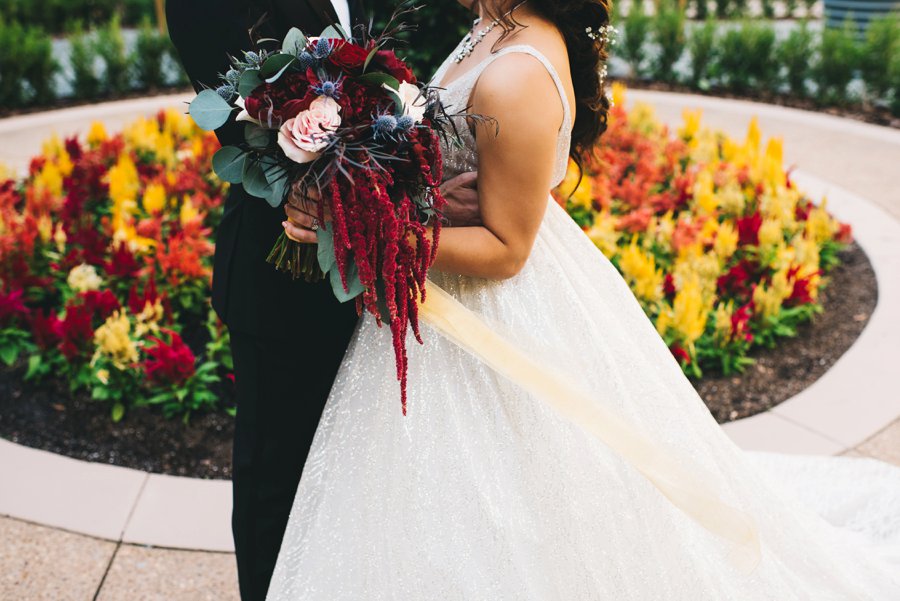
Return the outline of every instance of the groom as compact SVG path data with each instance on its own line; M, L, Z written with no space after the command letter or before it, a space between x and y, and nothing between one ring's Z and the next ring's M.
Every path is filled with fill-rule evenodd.
M266 201L249 197L239 185L233 185L225 201L224 213L217 235L212 297L213 307L230 329L238 407L233 454L233 531L242 601L264 601L303 467L328 394L358 319L353 303L339 304L328 285L295 281L265 262L268 250L281 232L285 212L270 208ZM363 22L362 0L168 0L166 9L170 35L195 89L218 86L218 74L228 70L228 55L239 56L252 45L248 31L258 23L255 36L282 40L291 26L314 34L339 21L347 30L351 24ZM455 225L464 225L478 214L472 173L448 182L444 188ZM243 131L233 120L216 132L223 145L242 143Z

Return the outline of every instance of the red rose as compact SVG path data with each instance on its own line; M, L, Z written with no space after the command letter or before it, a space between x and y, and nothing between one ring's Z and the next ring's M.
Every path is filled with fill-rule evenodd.
M370 52L365 48L356 44L341 40L336 42L332 54L328 57L331 63L345 71L350 72L362 68Z
M274 83L266 83L256 88L245 100L245 108L251 117L265 123L275 126L279 126L285 121L296 116L299 112L306 110L314 97L310 91L310 70L307 74L293 73L285 74Z
M404 62L392 51L383 50L385 51L378 51L373 59L375 63L382 67L392 76L400 82L418 83L416 78L409 66Z

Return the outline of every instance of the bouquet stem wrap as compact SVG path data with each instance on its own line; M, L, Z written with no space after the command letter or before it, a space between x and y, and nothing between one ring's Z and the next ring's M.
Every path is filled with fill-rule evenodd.
M705 529L729 543L729 558L735 567L745 573L752 572L759 563L761 555L759 538L755 524L749 515L725 503L708 482L701 477L701 468L673 452L649 439L621 418L605 408L589 394L567 379L528 357L525 353L495 332L480 318L445 291L429 280L427 284L427 299L419 308L420 318L453 342L520 387L539 398L627 461L642 474L677 507Z

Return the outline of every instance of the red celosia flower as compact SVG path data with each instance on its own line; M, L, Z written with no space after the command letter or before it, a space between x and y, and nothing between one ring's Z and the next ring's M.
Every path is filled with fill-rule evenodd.
M169 330L163 330L169 336L170 342L166 343L160 338L152 337L151 340L156 344L145 351L148 357L143 361L143 369L149 381L157 385L179 386L195 374L195 355L176 332Z
M134 277L140 269L140 265L137 261L134 254L130 251L125 243L120 242L112 253L109 260L105 264L105 271L112 277L130 278Z
M732 337L736 339L742 336L745 341L749 343L753 341L753 335L750 330L749 323L752 316L752 310L753 306L752 301L740 307L737 311L734 311L731 318L732 332Z
M646 231L650 221L653 216L653 210L647 207L644 207L627 213L619 218L616 224L616 229L622 231L626 231L630 233L638 233Z
M101 321L105 321L109 317L116 311L120 309L121 305L113 292L109 289L101 291L88 291L80 293L76 298L76 302L80 301L90 312L92 315L96 315Z
M677 293L674 278L673 273L666 273L663 284L663 288L664 294L667 300L672 301Z
M29 309L25 306L23 296L23 290L20 289L7 292L0 290L0 325L5 327L9 325L18 318L27 318L29 313Z
M682 363L686 365L691 363L691 359L690 355L682 346L676 343L669 347L670 351L677 360Z
M729 294L741 297L745 297L751 294L751 286L754 281L754 277L757 270L755 265L749 259L743 259L717 279L717 286L721 294Z
M49 314L42 310L33 313L31 319L31 329L33 337L37 345L42 349L49 349L55 347L61 342L63 335L63 324L57 315L51 312Z
M758 236L759 230L762 224L762 217L758 211L747 217L737 218L736 223L739 236L739 243L742 245L758 245Z
M60 350L67 359L71 361L90 354L94 331L92 324L93 313L85 304L75 304L70 302L66 307L65 316L61 324L61 335Z

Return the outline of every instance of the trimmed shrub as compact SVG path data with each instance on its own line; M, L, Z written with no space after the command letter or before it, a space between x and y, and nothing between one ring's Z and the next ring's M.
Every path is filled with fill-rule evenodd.
M168 37L160 33L151 23L149 19L145 19L142 23L138 34L134 51L131 60L134 67L137 84L141 89L160 88L166 84L163 63L167 53L169 52L170 44Z
M674 0L662 0L657 6L657 12L653 19L653 37L659 48L659 52L653 61L652 72L654 78L668 82L676 82L677 76L673 67L680 58L684 51L686 42L685 35L685 12Z
M644 73L643 67L646 57L646 44L650 35L653 22L653 17L645 13L642 1L638 0L630 5L629 11L624 20L624 41L621 45L623 58L629 63L634 77L639 77Z
M819 47L818 59L813 68L814 76L819 88L817 98L821 103L845 105L849 102L848 85L852 80L859 64L859 57L860 49L857 40L857 29L853 19L847 18L841 28L824 28Z
M727 31L721 38L717 55L717 72L726 88L739 93L745 93L753 89L771 90L777 78L777 67L774 60L775 38L774 30L771 26L745 21L741 26Z
M688 46L691 59L691 85L704 89L708 88L711 71L715 58L715 54L717 39L717 24L712 18L708 18L702 25L693 29L689 37Z
M784 67L784 77L792 95L804 98L807 94L807 82L811 75L810 58L814 49L814 39L813 34L809 28L808 23L804 20L799 28L794 29L778 46L776 50L777 61Z
M70 46L70 59L72 70L72 77L71 81L75 97L81 99L89 99L97 96L100 91L100 79L97 73L96 66L97 53L94 41L91 35L83 30L83 25L79 22L74 25L69 38Z
M138 24L143 17L151 17L154 13L154 0L1 0L0 5L0 17L10 22L17 21L26 25L40 27L51 33L62 33L69 29L72 21L80 21L88 27L105 23L115 14L120 14L126 25Z
M867 92L871 97L882 98L886 97L891 86L891 70L893 58L900 52L900 18L896 15L890 15L872 21L869 25L861 56L860 66Z
M125 45L118 16L114 16L108 23L97 31L96 49L98 54L103 60L105 67L104 75L102 80L104 91L114 95L121 94L129 91L131 82L130 61L126 53Z
M0 19L0 64L0 108L14 108L36 103L51 102L55 97L54 77L59 67L53 57L51 40L47 34L35 27L24 27L18 23L8 23Z
M29 89L29 104L47 104L53 102L56 97L54 78L59 69L59 65L53 56L52 41L49 35L39 28L31 27L26 29L21 51L24 63L24 81Z

